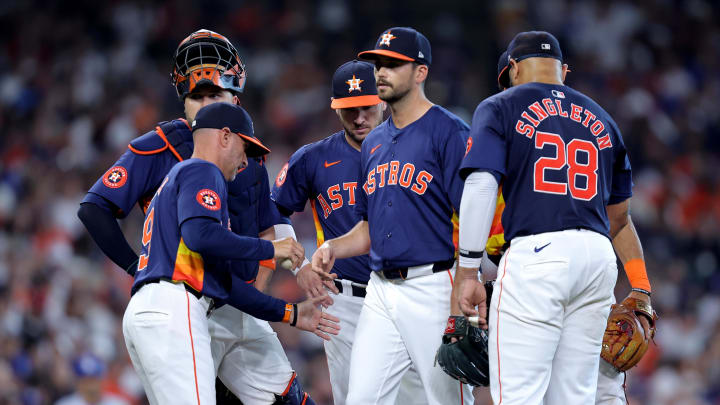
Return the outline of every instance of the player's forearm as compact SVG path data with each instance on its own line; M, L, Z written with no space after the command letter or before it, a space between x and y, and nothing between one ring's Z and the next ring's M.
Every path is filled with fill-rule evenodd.
M224 228L215 220L205 217L195 217L184 222L181 226L181 235L188 248L203 255L210 255L219 258L238 260L260 260L269 259L274 256L274 248L271 242L263 239L241 236L233 233Z
M291 237L293 239L297 241L296 234L292 225L288 223L282 223L274 225L274 233L277 239L282 239L287 237ZM294 275L297 275L297 272L304 266L310 262L306 257L301 264L301 265L296 268L291 270Z
M476 272L482 260L482 254L486 245L496 206L498 183L496 179L491 173L483 171L477 171L470 174L465 181L459 215L460 226L459 231L459 267L457 277L472 277L477 278Z
M134 274L133 264L137 264L138 256L130 246L125 237L117 221L111 212L93 203L82 203L77 213L78 217L83 223L91 237L105 254L109 258L116 264L130 274Z
M645 266L642 246L631 218L629 214L629 199L618 204L611 205L607 207L608 217L611 225L610 232L613 247L618 257L622 263L630 283L633 288L649 292L651 289Z
M363 220L357 224L348 232L344 235L326 242L332 246L333 252L336 258L345 258L369 254L371 242L369 232L368 222Z

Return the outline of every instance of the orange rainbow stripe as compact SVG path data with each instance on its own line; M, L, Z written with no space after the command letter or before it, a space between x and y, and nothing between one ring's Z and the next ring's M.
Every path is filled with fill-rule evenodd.
M322 245L325 241L324 232L321 225L317 212L315 205L315 200L311 200L311 208L316 231L317 245L318 247Z
M202 291L204 278L204 262L200 254L189 249L181 237L177 252L172 280L184 282L197 291Z

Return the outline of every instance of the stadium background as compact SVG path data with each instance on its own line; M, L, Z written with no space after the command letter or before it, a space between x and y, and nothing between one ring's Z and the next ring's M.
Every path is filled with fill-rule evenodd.
M547 29L559 38L571 70L566 83L594 98L614 116L624 134L634 169L633 217L643 240L655 305L661 317L656 344L629 377L630 404L720 404L720 225L720 33L718 4L708 1L466 1L312 1L132 2L4 1L0 7L0 316L0 404L51 404L97 376L103 388L136 405L145 401L126 354L120 326L131 280L102 255L75 216L79 201L95 179L124 151L129 140L153 128L156 122L183 114L169 79L172 55L181 38L202 27L224 33L238 48L248 68L248 84L241 100L254 118L257 135L273 149L267 164L273 176L296 148L339 130L338 120L329 108L330 78L335 68L372 44L384 28L409 24L427 35L434 49L427 91L430 99L469 120L476 103L496 92L495 75L497 57L517 31ZM327 370L320 340L281 325L277 330L305 386L319 404L331 403ZM271 293L290 299L301 299L290 273L279 271L272 280ZM314 248L313 222L307 214L293 217L309 257ZM140 214L136 209L122 227L136 248L139 241ZM102 361L104 373L76 367L78 356L89 351ZM630 289L621 271L616 292L620 298ZM477 403L489 403L482 392Z

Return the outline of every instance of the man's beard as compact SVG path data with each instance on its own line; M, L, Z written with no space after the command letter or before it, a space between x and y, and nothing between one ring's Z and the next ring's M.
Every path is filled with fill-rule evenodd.
M390 94L383 95L379 93L378 97L389 104L394 104L402 99L408 94L410 90L410 85L406 89L402 90L398 90L396 91L394 87L388 87L389 92Z

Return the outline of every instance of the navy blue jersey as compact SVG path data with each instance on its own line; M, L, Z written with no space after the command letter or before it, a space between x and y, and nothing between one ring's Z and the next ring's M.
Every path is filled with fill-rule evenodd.
M271 197L278 205L290 211L297 212L303 211L307 201L310 201L316 228L318 247L326 240L342 236L355 226L361 219L355 212L356 195L359 191L357 177L360 169L360 152L348 144L343 130L320 141L304 146L294 153L278 175L274 185ZM365 285L369 279L368 255L363 255L345 259L336 260L332 272L337 273L339 278L348 279Z
M104 200L114 205L115 215L123 219L132 209L137 202L145 212L150 200L161 183L173 166L189 156L193 147L191 131L185 120L179 119L159 124L157 129L137 138L129 145L129 149L118 160L91 188L83 201L105 206ZM250 158L247 165L228 186L230 217L233 231L241 236L257 237L260 231L264 230L275 224L288 222L286 218L282 218L270 199L269 183L267 170L261 159ZM257 276L258 264L252 261L244 261L236 264L235 268L244 280L252 280ZM168 142L168 138L176 140L174 147Z
M143 228L141 252L133 290L139 285L150 280L163 278L185 283L194 289L211 298L226 299L230 285L230 275L226 260L204 257L188 248L181 236L180 226L186 220L198 217L208 217L219 222L224 227L230 228L227 200L227 184L219 168L212 163L199 159L190 159L179 163L172 168L157 190L148 207Z
M460 118L440 106L433 106L421 118L401 129L396 128L391 117L371 132L362 144L360 177L363 181L363 192L357 193L356 213L368 221L371 241L370 266L374 271L399 267L408 267L453 259L456 249L453 240L454 226L452 220L453 213L459 210L463 184L458 172L463 156L469 128Z
M586 228L608 236L610 230L605 205L622 202L632 195L631 167L620 132L612 118L590 98L566 86L540 83L530 83L514 87L489 98L480 103L474 114L467 151L460 170L463 177L476 169L496 171L504 176L502 190L506 205L502 218L506 241L519 236L576 228Z

